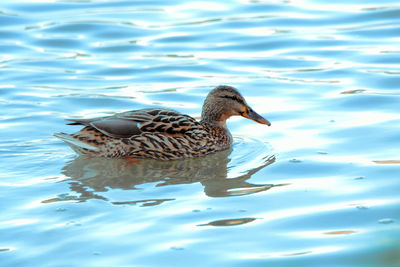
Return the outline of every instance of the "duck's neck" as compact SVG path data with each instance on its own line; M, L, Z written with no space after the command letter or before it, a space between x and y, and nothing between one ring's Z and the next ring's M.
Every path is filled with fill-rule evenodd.
M217 141L221 148L224 149L230 146L232 142L232 136L228 129L226 124L226 120L232 115L231 112L227 111L222 103L217 103L210 101L206 100L203 105L201 118L200 122L212 138Z
M201 117L201 123L211 125L215 127L219 127L225 129L227 129L226 125L226 121L230 116L232 114L230 114L224 110L224 106L220 104L216 103L211 104L206 100L203 105Z
M226 120L217 121L215 120L211 120L202 117L200 121L201 124L216 128L220 128L228 131L226 124Z

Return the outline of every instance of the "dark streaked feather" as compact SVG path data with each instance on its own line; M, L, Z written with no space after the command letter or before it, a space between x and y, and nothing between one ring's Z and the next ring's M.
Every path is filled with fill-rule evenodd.
M181 114L175 111L167 109L140 109L142 110L137 110L118 113L112 116L101 117L90 119L68 119L73 122L68 124L73 125L79 125L90 126L96 129L105 135L116 138L128 138L146 132L157 132L169 135L183 134L190 129L193 129L194 126L199 126L198 122L189 116Z

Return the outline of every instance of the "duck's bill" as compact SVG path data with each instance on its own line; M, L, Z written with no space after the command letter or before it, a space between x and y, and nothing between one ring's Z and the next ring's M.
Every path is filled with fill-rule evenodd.
M266 126L270 126L271 124L269 121L261 116L249 107L246 112L244 112L242 116L246 118L250 119L258 123L268 125Z

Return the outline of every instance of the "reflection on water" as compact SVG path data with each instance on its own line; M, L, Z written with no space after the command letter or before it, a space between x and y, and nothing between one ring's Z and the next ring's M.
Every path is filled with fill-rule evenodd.
M237 219L230 219L213 221L206 224L201 224L198 226L235 226L252 222L253 221L257 219L255 218L239 218Z
M262 160L254 161L251 163L259 163L255 166L250 164L251 169L244 169L242 165L237 166L233 165L237 159L231 157L232 149L203 157L184 160L163 161L153 160L138 160L116 159L90 158L78 157L69 162L62 168L62 173L69 178L70 189L80 195L72 197L67 195L62 195L57 198L49 199L42 202L49 203L58 201L75 200L83 201L94 198L108 200L100 193L115 189L132 190L138 189L136 186L147 183L154 183L158 186L162 186L197 183L201 183L207 196L216 197L237 196L256 193L267 190L276 185L270 184L254 184L247 181L251 176L275 161L275 155L262 155ZM159 204L173 199L152 199L148 200L139 200L119 202L111 202L114 204L133 204L145 202L144 206ZM231 177L230 173L236 173L236 177ZM249 156L256 158L254 154ZM239 146L240 142L235 145Z

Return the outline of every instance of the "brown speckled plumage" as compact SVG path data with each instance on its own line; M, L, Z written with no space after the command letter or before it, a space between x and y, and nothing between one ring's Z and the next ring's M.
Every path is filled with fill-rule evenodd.
M203 105L202 117L200 123L190 116L166 109L145 109L129 111L109 116L91 119L71 119L71 125L84 125L83 129L73 134L58 133L54 135L68 143L78 154L114 158L151 158L164 160L181 159L200 156L227 149L232 143L232 137L226 126L226 119L234 115L240 115L260 123L270 125L270 123L252 110L246 103L243 97L231 86L219 86L209 93Z

